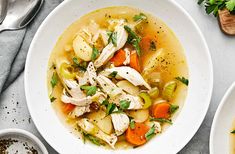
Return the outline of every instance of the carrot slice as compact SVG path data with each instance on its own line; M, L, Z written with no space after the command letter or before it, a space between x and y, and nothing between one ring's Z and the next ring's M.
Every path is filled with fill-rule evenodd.
M67 114L73 110L76 106L72 104L68 103L69 104L65 103L67 104L63 103L62 108L63 113Z
M132 52L134 53L131 53L130 60L130 66L139 72L141 71L141 66L140 65L139 58L136 52Z
M112 57L110 61L116 66L120 66L123 65L123 61L124 62L126 58L126 54L124 50L122 49L121 49L118 51L117 52L114 56L113 59Z
M129 126L126 132L126 135L125 136L127 141L132 144L136 146L139 146L145 144L147 142L147 138L146 140L145 135L149 130L150 129L149 126L146 125L142 123L135 123L135 128L133 129L132 130Z
M152 106L152 116L156 118L164 118L166 119L170 117L170 111L169 113L170 109L170 104L168 103L159 103L161 104L156 104Z
M146 36L142 37L142 38L140 42L140 46L143 51L148 51L150 48L151 42L152 40L150 36Z

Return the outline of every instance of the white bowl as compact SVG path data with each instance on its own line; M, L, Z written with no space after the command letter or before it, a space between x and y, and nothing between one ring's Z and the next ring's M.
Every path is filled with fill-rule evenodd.
M8 129L0 130L0 139L9 139L9 138L13 140L17 140L18 141L14 143L7 149L11 150L7 152L12 153L16 151L17 149L18 153L26 153L28 150L25 149L25 146L27 146L31 148L33 145L33 148L37 150L39 154L48 154L48 152L47 150L41 141L35 136L29 132L25 131L26 130L11 128L13 129Z
M235 81L228 90L222 99L217 110L213 120L210 136L210 153L213 154L229 154L231 149L230 144L230 133L232 125L235 119Z
M26 62L25 77L25 88L27 101L29 110L37 128L47 142L59 152L64 154L71 153L77 153L82 154L86 153L107 154L117 154L144 153L144 152L161 154L176 153L186 145L196 132L201 124L206 114L210 102L213 84L213 77L212 64L208 48L204 38L198 27L191 17L187 14L185 10L181 7L173 0L148 0L143 2L143 0L66 0L60 5L45 19L35 36L31 44ZM174 32L184 47L189 67L190 83L188 89L188 96L181 112L172 126L163 133L153 139L147 144L139 148L134 149L113 151L94 146L90 144L85 144L74 136L65 128L56 115L52 108L48 98L46 81L48 60L51 52L59 37L66 28L83 15L94 10L109 6L129 6L139 8L156 16L163 20Z

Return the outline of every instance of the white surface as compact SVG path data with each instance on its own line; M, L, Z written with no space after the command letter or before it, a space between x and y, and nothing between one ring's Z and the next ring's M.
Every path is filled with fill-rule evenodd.
M235 115L234 110L235 112L235 83L233 83L229 89L227 91L225 95L221 101L219 106L215 114L215 115L211 129L210 140L210 153L213 154L221 154L221 153L225 154L229 154L230 150L230 133L232 125L234 121Z
M208 108L212 91L213 78L212 69L212 65L207 45L198 28L189 16L174 1L168 0L150 0L146 1L144 6L142 0L114 0L110 1L104 0L93 0L81 1L72 0L66 1L53 11L43 23L36 34L30 47L26 63L25 76L25 81L26 96L30 113L39 131L46 140L60 153L78 153L82 154L89 153L110 153L127 153L143 153L147 151L149 153L172 154L177 152L187 144L187 143L196 132L203 120ZM145 145L136 149L120 150L115 151L97 147L90 144L84 144L69 132L61 123L52 109L48 96L46 81L48 60L51 51L62 32L71 24L81 16L87 13L100 8L111 6L118 6L120 5L137 7L157 16L163 20L175 33L184 48L189 67L189 76L190 83L188 89L188 96L181 112L172 126L163 133L154 138ZM193 121L193 125L188 124L189 121ZM44 41L46 37L48 41ZM181 24L185 26L178 26Z
M177 2L185 8L194 19L197 23L202 31L209 45L210 51L212 56L214 71L214 91L209 111L202 125L197 133L185 148L179 153L182 154L205 154L209 153L209 139L210 129L213 117L216 109L222 97L227 89L230 85L235 79L235 73L234 69L235 63L235 37L229 37L220 32L220 30L215 17L206 15L203 8L196 4L197 0L177 0ZM33 123L28 121L29 115L26 105L24 93L23 80L23 75L21 75L17 81L9 88L5 91L1 97L0 104L0 129L14 127L25 129L33 133L37 136L42 140L43 140L37 131ZM57 153L44 141L45 145L46 144L50 154ZM6 105L9 108L5 109ZM190 121L189 124L194 123ZM8 111L11 114L7 114ZM19 103L17 106L17 101Z

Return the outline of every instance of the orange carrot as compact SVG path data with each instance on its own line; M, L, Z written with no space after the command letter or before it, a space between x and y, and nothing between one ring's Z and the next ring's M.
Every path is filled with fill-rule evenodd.
M149 130L150 129L149 126L146 125L142 123L135 123L135 128L133 129L132 130L129 126L126 132L126 135L125 136L127 141L132 144L136 146L142 145L146 143L147 141L145 137L145 135Z
M140 46L143 51L148 51L150 49L151 43L152 40L150 36L146 36L142 37L142 38L140 42Z
M154 104L152 107L152 116L156 118L163 118L168 119L170 116L170 111L169 113L170 109L170 104L168 103L161 103L159 104Z
M68 103L69 104L65 103L67 104L63 103L62 108L63 113L67 114L73 110L76 106L72 104Z
M130 58L130 66L139 72L141 71L141 66L140 65L139 58L136 52L132 52Z
M123 61L124 62L126 58L126 54L124 50L122 49L121 49L118 51L117 52L114 56L113 59L112 57L110 61L116 66L120 66L123 65Z

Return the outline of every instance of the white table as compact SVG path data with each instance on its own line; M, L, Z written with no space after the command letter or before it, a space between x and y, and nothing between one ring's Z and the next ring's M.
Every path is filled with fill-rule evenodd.
M209 46L213 62L214 72L214 89L210 107L208 111L207 115L204 121L199 130L193 138L180 153L183 154L202 154L209 153L209 138L210 130L214 114L219 103L222 97L227 89L235 79L235 37L229 37L225 35L220 31L216 18L206 15L206 14L202 7L200 7L196 4L198 0L177 0L189 13L195 20L199 26L203 33ZM29 115L25 100L23 78L23 74L21 74L14 84L11 85L3 94L0 99L0 129L9 128L11 127L16 128L21 128L29 131L33 133L37 136L44 142L48 149L50 154L56 153L43 139L37 131Z

